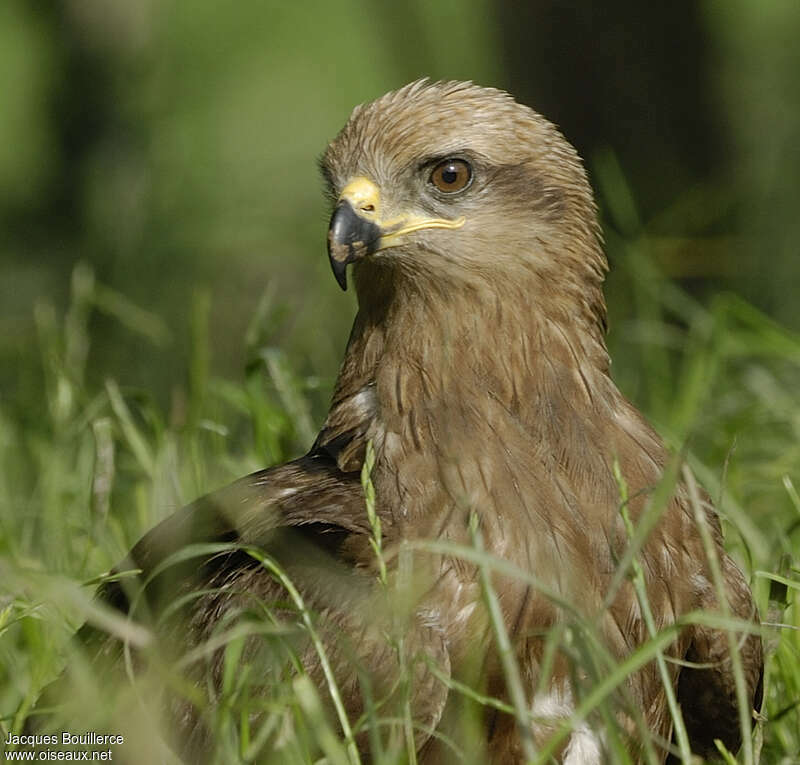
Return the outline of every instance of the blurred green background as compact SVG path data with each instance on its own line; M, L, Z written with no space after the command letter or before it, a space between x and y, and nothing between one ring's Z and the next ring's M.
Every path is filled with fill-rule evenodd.
M352 292L343 295L331 276L324 247L328 215L315 161L357 104L419 77L469 79L508 90L558 124L586 161L598 199L612 272L607 284L614 378L673 446L685 450L689 463L721 509L728 545L752 577L763 618L769 619L767 707L775 722L764 727L765 763L800 751L800 560L800 100L800 2L796 0L678 0L674 3L452 0L404 2L239 0L225 5L207 0L0 0L0 582L0 732L17 729L41 687L56 674L69 634L87 616L92 587L79 587L116 563L143 532L183 503L244 473L307 450L324 415L355 309Z
M650 4L620 0L598 4L472 0L394 4L349 0L292 4L263 0L241 0L223 7L209 0L181 3L168 0L3 0L0 7L0 376L3 405L34 412L43 395L34 306L48 304L62 317L75 263L87 263L99 284L112 290L92 297L87 370L92 381L112 377L154 392L166 406L185 383L193 295L210 294L211 366L216 373L241 377L247 358L243 337L263 297L259 339L286 351L300 372L319 375L324 391L335 374L353 311L351 297L340 294L329 274L324 249L327 211L314 162L354 105L420 76L467 79L507 89L557 123L584 156L607 213L602 183L597 178L610 163L625 181L650 238L653 262L697 295L733 288L782 322L800 328L797 294L800 283L800 87L800 4L793 0ZM609 290L614 328L626 319L630 302L612 274ZM623 255L609 246L613 266ZM327 392L313 405L324 409Z

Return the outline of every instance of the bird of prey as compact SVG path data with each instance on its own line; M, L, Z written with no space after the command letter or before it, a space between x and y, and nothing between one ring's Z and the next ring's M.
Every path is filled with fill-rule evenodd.
M422 80L356 108L320 161L334 207L327 238L333 275L345 290L349 268L359 305L327 417L310 452L288 464L260 471L185 508L145 535L118 569L144 573L102 585L100 597L135 616L181 611L185 619L172 635L184 651L213 640L234 616L270 603L275 624L298 623L299 598L325 651L306 636L293 644L294 658L324 695L332 677L340 689L340 707L352 725L369 710L368 693L390 708L401 696L415 727L410 740L421 763L454 761L439 732L474 750L473 762L515 763L546 746L593 686L653 635L666 630L665 661L642 660L612 692L613 713L590 710L554 746L553 757L568 764L607 762L613 739L628 749L632 761L663 761L677 752L667 689L673 692L693 753L713 758L718 738L732 751L741 746L740 701L744 696L747 716L761 703L762 652L756 608L745 577L723 548L720 522L706 495L676 470L669 485L670 458L661 440L610 378L603 283L607 268L592 193L578 154L552 124L502 91L466 83ZM186 698L172 706L185 751L199 753L208 742L208 719ZM253 662L263 661L266 695L275 640L251 635L242 652ZM213 706L226 672L226 652L209 652L205 689ZM361 476L367 453L373 455L374 516L366 511ZM85 627L82 636L103 657L117 657L115 641ZM404 570L413 594L387 608L385 592L398 587ZM722 613L740 629L729 632L720 621L687 618L696 612ZM504 703L482 705L462 693L465 683ZM351 742L368 759L375 740L356 731ZM189 558L174 555L183 545L217 544ZM459 727L471 702L472 734ZM387 638L400 623L402 641ZM630 541L650 523L634 550ZM524 715L509 712L521 699Z

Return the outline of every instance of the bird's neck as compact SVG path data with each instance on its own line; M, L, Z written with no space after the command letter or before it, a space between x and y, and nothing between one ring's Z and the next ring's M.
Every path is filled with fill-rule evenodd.
M435 449L440 456L471 449L481 451L495 428L504 428L504 419L551 442L556 450L569 420L584 418L595 405L595 392L616 391L608 377L608 358L596 312L557 305L552 298L530 294L522 284L461 285L455 290L429 283L418 289L416 283L395 279L372 279L370 293L359 295L360 306L337 383L333 403L319 442L335 453L343 470L359 470L366 440L373 439L381 462L390 473L397 462Z

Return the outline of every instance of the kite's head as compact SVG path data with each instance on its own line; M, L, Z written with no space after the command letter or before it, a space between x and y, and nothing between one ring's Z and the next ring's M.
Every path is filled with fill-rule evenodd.
M461 82L432 83L422 80L355 109L342 131L330 144L320 164L335 205L328 235L328 250L334 274L342 288L346 289L346 266L352 262L371 272L366 263L398 265L397 274L490 280L535 280L568 279L579 286L589 278L598 289L606 269L591 190L576 152L549 122L502 91Z

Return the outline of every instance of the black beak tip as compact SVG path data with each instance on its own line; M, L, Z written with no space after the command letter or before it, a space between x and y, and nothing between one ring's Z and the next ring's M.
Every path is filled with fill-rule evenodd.
M347 291L347 277L346 273L347 261L339 261L330 256L330 262L335 279L343 291Z
M334 276L344 292L347 288L346 268L349 263L357 261L373 252L381 236L381 230L375 223L364 218L357 213L348 201L342 201L337 206L331 219L328 234L328 254Z

